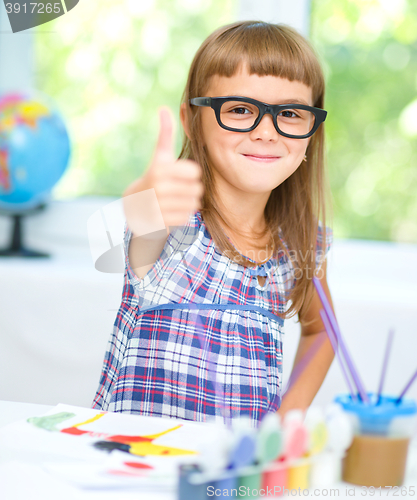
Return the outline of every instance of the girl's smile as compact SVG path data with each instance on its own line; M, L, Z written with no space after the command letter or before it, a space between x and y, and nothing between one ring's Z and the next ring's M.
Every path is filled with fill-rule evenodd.
M248 154L244 154L245 157L251 160L263 162L272 162L280 158L279 156L263 155Z
M303 160L309 139L292 139L280 135L275 128L272 115L265 115L257 127L249 132L236 132L223 129L218 124L213 110L209 108L202 108L202 126L205 146L217 185L224 192L234 193L233 197L246 193L267 195L290 176L298 167ZM211 78L208 91L204 94L208 97L228 96L232 95L248 97L272 104L300 103L312 106L312 89L299 81L292 81L274 76L260 76L256 74L249 74L246 65L242 65L239 71L230 77L215 75Z

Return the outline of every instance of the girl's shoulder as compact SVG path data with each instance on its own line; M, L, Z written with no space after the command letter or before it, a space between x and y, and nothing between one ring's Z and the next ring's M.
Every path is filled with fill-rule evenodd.
M167 268L171 268L175 267L175 262L183 260L187 254L187 261L191 258L203 260L208 251L209 247L212 245L212 241L201 216L200 212L193 212L190 216L186 224L179 226L170 226L170 231L164 246L159 256L152 267L142 279L138 278L131 267L129 259L129 248L133 233L125 221L123 244L125 268L125 280L135 287L139 286L142 288L151 284L158 276L162 276Z
M169 254L169 250L177 246L189 247L193 242L201 229L206 230L205 226L200 213L196 212L191 214L186 224L179 226L170 226L168 238L161 255L165 252ZM132 237L132 232L126 221L124 227L124 231L123 244L125 256L127 256L129 247Z

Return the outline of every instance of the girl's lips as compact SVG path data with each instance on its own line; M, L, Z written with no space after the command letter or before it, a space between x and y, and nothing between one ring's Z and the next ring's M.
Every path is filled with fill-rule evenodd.
M255 155L245 154L242 156L244 156L249 159L254 161L267 162L272 162L277 160L281 157L277 156L261 155Z

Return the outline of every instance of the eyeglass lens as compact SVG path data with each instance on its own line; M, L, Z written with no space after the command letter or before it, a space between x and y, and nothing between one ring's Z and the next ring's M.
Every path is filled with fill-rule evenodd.
M259 109L255 104L239 101L228 101L222 104L220 111L220 119L223 125L238 130L247 129L253 126L260 113ZM311 112L307 110L297 109L286 109L277 115L278 128L283 132L292 135L298 135L302 136L307 134L313 129L315 121L315 115Z

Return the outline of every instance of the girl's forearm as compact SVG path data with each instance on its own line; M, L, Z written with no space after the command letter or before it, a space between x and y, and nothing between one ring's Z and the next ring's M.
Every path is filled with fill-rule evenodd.
M307 335L301 335L293 366L292 375L298 372L297 367L303 366L302 370L291 384L289 390L285 393L278 413L283 417L288 410L297 409L306 410L313 400L323 382L333 360L334 354L332 347L326 333L324 331Z

